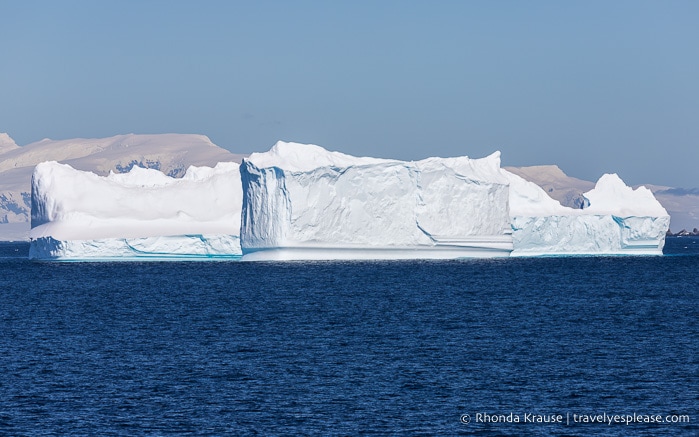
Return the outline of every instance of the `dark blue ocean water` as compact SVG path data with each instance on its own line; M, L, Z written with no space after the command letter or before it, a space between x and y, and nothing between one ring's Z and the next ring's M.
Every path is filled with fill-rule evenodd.
M644 435L699 435L699 238L669 238L665 257L580 257L452 261L239 263L235 262L56 263L28 261L26 244L0 244L0 435ZM687 423L576 424L572 415L635 415L658 416ZM522 423L528 414L561 415L564 423ZM500 415L521 423L492 422Z

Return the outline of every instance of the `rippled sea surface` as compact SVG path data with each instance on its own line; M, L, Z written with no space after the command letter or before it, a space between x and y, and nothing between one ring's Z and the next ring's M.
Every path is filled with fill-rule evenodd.
M531 435L699 435L699 238L668 238L664 257L585 257L447 261L246 263L234 262L53 263L27 261L27 244L0 243L0 435ZM677 423L600 424L575 422L574 417L635 415L660 417ZM562 423L523 423L537 416L562 416Z

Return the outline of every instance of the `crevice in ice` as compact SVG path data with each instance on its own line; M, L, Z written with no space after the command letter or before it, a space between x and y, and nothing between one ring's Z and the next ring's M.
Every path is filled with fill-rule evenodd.
M477 185L481 185L483 181L481 181L471 178L461 175L455 172L454 177L460 180L464 181L469 184Z
M612 215L612 218L617 225L621 228L631 229L630 228L625 222L625 219L614 215Z
M589 199L583 195L580 195L581 199L579 199L579 209L584 209L590 207L591 204Z
M416 224L417 228L427 236L433 243L437 244L438 242L438 240L433 237L432 234L427 231L421 226L417 220L416 219Z

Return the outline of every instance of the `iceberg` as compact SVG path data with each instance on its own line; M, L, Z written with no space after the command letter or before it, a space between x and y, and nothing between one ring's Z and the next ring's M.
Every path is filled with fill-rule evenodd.
M669 228L670 217L667 212L655 198L650 190L644 187L634 189L628 187L617 174L605 174L598 181L593 189L584 193L580 209L565 207L551 198L537 185L504 170L510 181L510 209L514 245L513 256L568 255L662 255L666 232Z
M499 151L484 159L456 158L431 158L414 162L350 156L311 145L279 142L269 152L252 154L241 163L243 194L241 240L244 260L270 259L439 258L498 256L587 255L661 255L670 216L646 187L630 188L615 174L604 174L593 189L582 194L578 208L564 207L537 185L501 168Z
M0 132L0 240L29 240L31 213L31 178L36 164L47 161L56 161L71 165L74 169L93 172L101 176L109 175L110 170L120 173L126 172L136 166L157 169L170 176L177 177L183 176L190 165L214 167L219 162L240 162L243 156L235 154L217 146L206 136L191 134L135 134L119 135L107 138L77 138L61 140L46 139L19 147L9 135Z
M30 258L69 260L194 259L286 260L343 259L446 259L472 257L571 255L661 255L671 217L646 187L630 188L615 174L604 174L593 188L579 196L578 209L560 205L539 186L501 168L499 151L484 158L429 158L414 162L347 155L307 144L279 142L267 152L252 154L241 162L222 162L213 167L189 167L181 178L174 178L156 170L135 166L127 173L112 173L102 176L53 161L37 164L32 177L31 204Z
M414 162L352 156L306 144L278 142L269 152L252 154L240 164L243 195L241 226L241 244L244 260L335 259L386 259L484 257L508 256L513 247L508 206L509 180L501 173L499 151L483 159L457 158L431 158Z
M145 258L238 258L242 255L239 236L242 192L238 162L218 163L214 168L190 166L182 178L173 178L153 169L134 167L127 173L99 176L94 173L76 170L68 165L51 161L38 164L32 175L31 202L30 259L122 259Z

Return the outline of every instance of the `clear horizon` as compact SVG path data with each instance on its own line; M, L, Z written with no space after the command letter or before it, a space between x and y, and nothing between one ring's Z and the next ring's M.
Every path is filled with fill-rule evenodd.
M689 1L651 2L637 1L599 2L368 2L336 3L314 2L174 2L160 1L101 3L82 1L3 1L0 46L5 66L0 71L0 129L22 146L48 137L54 139L105 137L129 133L193 133L207 135L214 143L237 154L268 150L277 140L312 143L344 153L411 160L437 155L482 157L500 149L504 167L555 164L571 176L594 181L603 173L616 172L630 185L644 183L688 188L699 187L695 166L699 159L699 56L698 3Z

